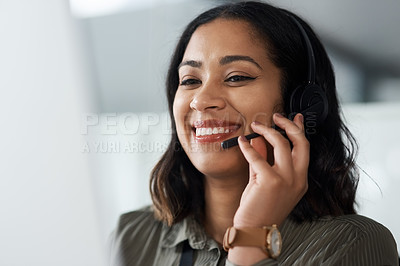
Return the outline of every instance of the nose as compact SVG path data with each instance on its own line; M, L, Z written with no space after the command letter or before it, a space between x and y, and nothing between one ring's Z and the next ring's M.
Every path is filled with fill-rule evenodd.
M226 105L226 101L221 91L216 84L214 85L210 84L206 85L206 84L199 88L198 90L190 103L190 108L194 110L204 112L202 111L211 110L218 110L223 109Z

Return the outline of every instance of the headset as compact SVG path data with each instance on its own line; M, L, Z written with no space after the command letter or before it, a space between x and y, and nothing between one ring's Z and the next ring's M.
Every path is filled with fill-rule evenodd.
M290 112L289 117L292 120L297 113L301 113L304 117L304 123L307 128L314 128L321 125L326 119L328 112L328 100L325 92L315 81L315 73L316 69L315 62L315 58L313 48L306 32L298 20L294 16L287 14L295 24L299 30L307 50L307 65L308 63L307 79L305 83L296 87L296 88L292 93L290 97L290 103L289 108Z

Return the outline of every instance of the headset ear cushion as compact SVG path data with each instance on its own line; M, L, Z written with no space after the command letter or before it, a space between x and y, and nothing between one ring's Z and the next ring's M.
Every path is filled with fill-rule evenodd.
M297 87L293 92L290 99L290 117L293 118L295 114L300 113L304 114L305 122L309 124L316 123L316 126L321 125L327 117L328 111L328 102L327 97L325 93L318 85L314 84L309 84L309 85Z

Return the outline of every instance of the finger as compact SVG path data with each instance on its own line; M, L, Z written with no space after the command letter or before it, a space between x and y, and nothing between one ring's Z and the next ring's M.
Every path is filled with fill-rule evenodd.
M254 149L254 150L260 154L265 161L267 161L267 149L265 141L262 137L258 137L250 140L250 144ZM251 179L256 176L255 175L254 169L253 169L250 164L250 174L249 176L251 181Z
M286 132L287 135L290 139L289 135L293 136L300 135L304 135L303 124L301 121L303 115L299 113L295 116L294 121L292 121L278 113L275 113L273 116L274 123Z
M288 119L276 114L273 117L275 123L280 127L285 130L286 133L293 145L292 154L293 166L296 172L303 174L307 172L309 161L309 142L305 136L304 129L304 118L302 114L298 113L294 118L292 122Z
M275 114L273 117L275 123L285 131L288 137L292 143L293 145L293 149L294 151L299 150L305 151L309 149L309 143L305 135L304 130L304 118L302 114L298 113L294 118L292 122L288 119L280 115ZM307 154L302 154L300 155L305 156Z
M267 149L265 141L262 137L256 137L258 138L251 139L250 144L262 157L266 162L267 159Z
M256 122L251 124L252 129L257 133L261 135L270 143L273 148L274 152L273 151L274 157L274 165L280 168L283 167L292 167L291 148L288 140L284 137L276 130L272 128L268 127Z
M272 171L271 167L268 164L262 155L255 150L246 139L244 136L240 136L238 139L239 146L246 160L249 162L250 166L255 173L255 174L263 172L268 172Z
M293 164L296 171L302 173L307 173L309 162L310 150L309 143L307 139L304 135L304 139L303 139L293 146L292 154L293 160ZM298 127L302 129L303 133L304 134L304 118L302 114L297 114L293 120L293 121ZM301 143L300 145L298 144Z
M293 120L293 123L295 123L297 127L301 129L304 133L304 116L300 113L296 114L296 115Z

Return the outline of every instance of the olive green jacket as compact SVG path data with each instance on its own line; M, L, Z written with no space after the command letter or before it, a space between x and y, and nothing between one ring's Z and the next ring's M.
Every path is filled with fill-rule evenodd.
M283 241L282 252L277 259L266 259L254 264L258 266L265 265L358 265L366 266L374 265L398 265L399 261L396 244L390 231L382 225L368 218L358 215L347 215L338 217L324 217L311 222L296 223L288 219L279 227ZM122 215L117 228L112 236L111 244L110 265L115 266L129 266L136 265L145 266L149 265L160 266L179 265L184 240L188 240L193 251L193 265L197 266L214 265L235 265L226 259L227 254L218 243L206 235L204 228L191 217L170 227L155 219L151 206L143 209Z

